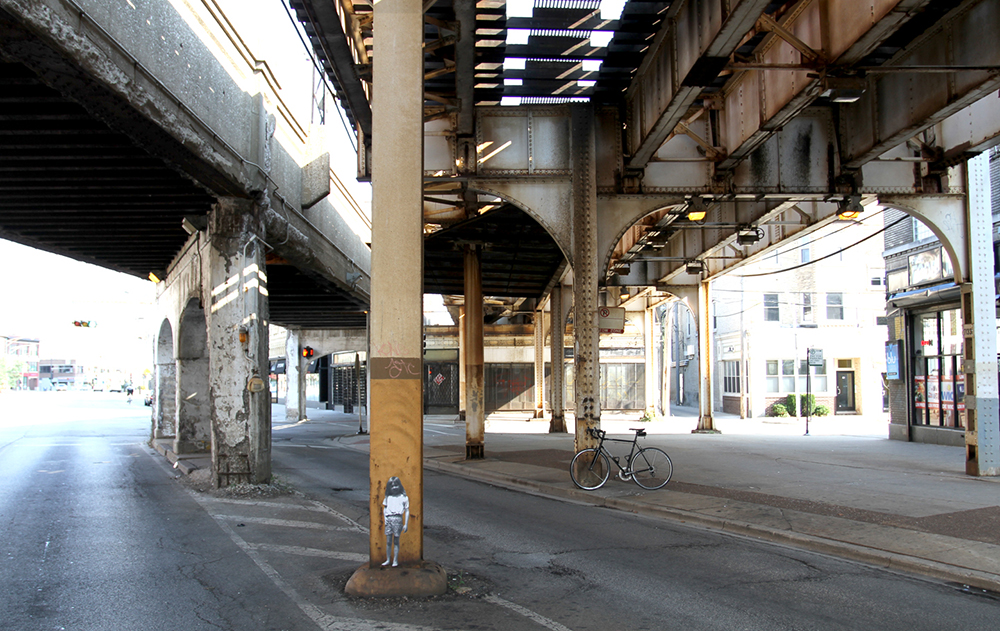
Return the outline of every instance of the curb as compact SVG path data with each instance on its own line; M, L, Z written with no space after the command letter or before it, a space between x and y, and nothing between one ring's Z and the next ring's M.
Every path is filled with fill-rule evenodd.
M424 464L426 469L521 491L562 499L576 501L690 525L694 525L725 533L750 537L871 565L892 571L921 575L940 580L957 583L967 587L1000 593L1000 575L934 561L910 555L877 549L853 543L704 515L678 509L650 505L621 498L607 497L576 489L567 489L490 471L473 470L457 464L426 458Z

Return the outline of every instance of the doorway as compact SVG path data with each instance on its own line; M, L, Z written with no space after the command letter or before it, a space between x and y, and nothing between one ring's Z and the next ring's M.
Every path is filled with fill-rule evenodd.
M836 412L852 412L856 411L855 401L854 380L854 371L837 371Z

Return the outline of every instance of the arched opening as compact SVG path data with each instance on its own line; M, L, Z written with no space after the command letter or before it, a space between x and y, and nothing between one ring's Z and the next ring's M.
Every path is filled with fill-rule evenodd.
M179 322L176 367L176 415L175 454L209 451L211 443L211 422L209 388L209 359L207 345L207 325L204 311L198 298L191 298L185 307Z
M158 332L156 344L155 375L155 392L153 404L153 438L171 438L176 436L176 363L174 352L173 330L168 319L164 319Z

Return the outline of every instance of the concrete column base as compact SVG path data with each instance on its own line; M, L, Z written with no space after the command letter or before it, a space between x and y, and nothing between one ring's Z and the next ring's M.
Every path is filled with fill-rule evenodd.
M693 434L721 434L721 431L714 429L695 429L690 432Z
M364 565L357 569L346 584L345 592L349 595L359 597L425 597L444 594L447 590L447 576L445 571L439 564L423 561L418 564L410 566L386 567Z

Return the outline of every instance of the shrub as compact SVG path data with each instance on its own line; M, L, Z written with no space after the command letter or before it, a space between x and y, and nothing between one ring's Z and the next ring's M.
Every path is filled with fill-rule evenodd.
M800 402L801 408L800 415L804 416L811 415L816 415L815 411L816 405L815 400L815 396L811 394L807 395L802 395Z
M814 408L813 413L816 416L826 416L830 414L830 410L827 406L823 405L819 405Z
M798 408L797 401L797 395L793 394L788 394L786 398L786 402L784 405L787 411L790 415L795 412Z
M778 417L788 417L789 415L786 406L780 403L774 403L771 408L771 415Z

